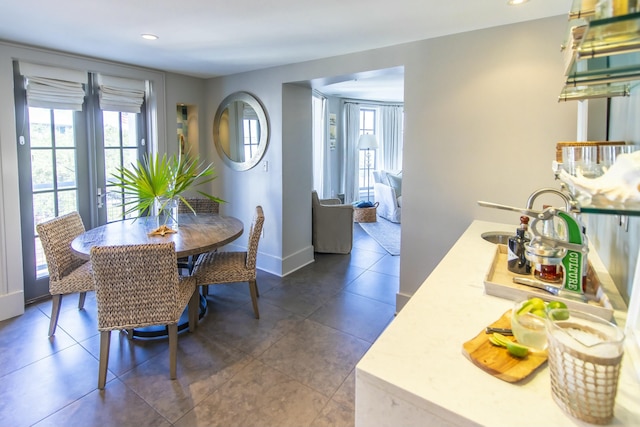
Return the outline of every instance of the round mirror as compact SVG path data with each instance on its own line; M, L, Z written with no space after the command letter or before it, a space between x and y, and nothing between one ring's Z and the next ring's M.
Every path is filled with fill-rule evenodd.
M260 161L267 147L269 138L269 126L265 110L257 98L246 92L236 92L225 98L220 105L216 113L214 120L213 138L216 149L222 160L231 168L239 171L251 169Z

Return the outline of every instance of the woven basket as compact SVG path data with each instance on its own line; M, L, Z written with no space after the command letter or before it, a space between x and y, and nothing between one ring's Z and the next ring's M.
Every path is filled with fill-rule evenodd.
M375 222L377 221L376 207L380 204L376 202L373 207L361 208L354 208L354 222L364 223Z
M577 351L561 342L551 334L548 334L549 346L548 358L550 371L552 395L555 402L567 413L581 420L595 424L608 424L612 419L622 356L611 358L603 358L591 356Z

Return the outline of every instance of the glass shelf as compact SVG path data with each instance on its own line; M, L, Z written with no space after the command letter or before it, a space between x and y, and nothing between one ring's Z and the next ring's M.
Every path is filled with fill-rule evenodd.
M593 4L586 7L583 0L573 0L569 15L569 20L582 19L592 19L595 15L595 7L596 1L589 2Z
M602 214L617 215L640 216L640 203L610 204L598 204L589 202L589 203L580 204L580 213Z
M606 98L622 96L629 96L631 87L630 83L617 83L613 84L588 86L565 86L558 98L559 101L566 101L590 99L601 98Z
M640 80L640 12L608 18L587 20L582 18L593 16L580 8L582 1L574 1L570 16L580 17L571 24L578 23L569 29L568 40L563 47L564 53L565 71L564 86L559 100L567 100L586 99L598 97L627 96L629 87L617 84ZM588 86L597 86L592 91Z

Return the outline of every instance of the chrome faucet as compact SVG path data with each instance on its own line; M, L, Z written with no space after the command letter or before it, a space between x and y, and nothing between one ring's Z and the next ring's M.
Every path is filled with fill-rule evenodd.
M566 207L566 212L578 212L577 203L573 196L553 188L542 188L533 192L529 197L527 201L526 208L528 210L533 210L533 205L537 197L543 194L554 194L560 197L564 200Z

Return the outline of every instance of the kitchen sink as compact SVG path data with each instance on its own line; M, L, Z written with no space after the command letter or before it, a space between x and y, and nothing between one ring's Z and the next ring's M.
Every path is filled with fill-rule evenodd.
M491 243L497 244L501 244L508 245L508 239L513 235L507 232L501 232L495 231L497 232L486 232L481 234L481 237L485 240Z

